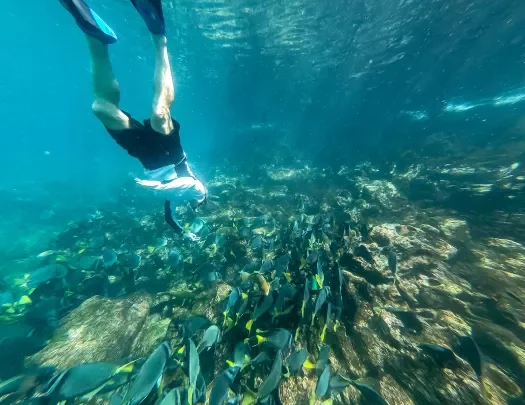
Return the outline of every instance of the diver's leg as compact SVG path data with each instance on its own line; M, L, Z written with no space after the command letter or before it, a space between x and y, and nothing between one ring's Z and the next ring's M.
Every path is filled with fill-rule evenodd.
M117 37L111 28L82 0L60 0L60 2L73 17L80 28L86 35L92 63L92 75L95 100L93 104L93 109L96 115L107 128L117 130L130 128L130 124L128 116L121 111L118 107L120 96L118 84L114 76L109 56L108 45L117 41Z
M150 123L153 130L162 134L168 135L173 131L174 127L173 122L171 118L170 109L175 97L174 80L172 74L167 48L167 42L165 24L162 6L162 0L130 0L143 19L151 33L156 55L154 82L154 96Z
M119 109L120 91L118 83L114 75L109 55L108 45L103 43L97 39L86 35L91 58L93 89L95 99L92 106L94 113L106 128L113 130L121 130L130 128L130 118Z
M175 98L175 94L174 81L168 54L167 45L167 38L163 35L152 35L156 58L155 64L154 85L154 95L152 108L151 127L158 132L167 135L173 131L174 127L170 112L171 106Z

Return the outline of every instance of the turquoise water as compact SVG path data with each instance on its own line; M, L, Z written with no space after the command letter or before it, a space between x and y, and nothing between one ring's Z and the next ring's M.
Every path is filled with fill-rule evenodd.
M181 123L181 140L192 168L209 190L209 202L196 213L183 204L175 212L183 227L201 237L197 242L177 236L164 221L163 203L132 180L143 173L142 165L118 146L91 112L92 92L87 41L58 1L27 0L2 5L0 179L0 405L23 403L54 405L62 400L119 405L157 404L173 387L185 398L191 390L201 393L226 383L232 403L297 404L441 404L524 404L525 374L525 213L524 38L525 3L517 0L345 1L164 0L169 52L176 81L176 98L171 115ZM154 51L144 22L128 0L94 0L87 2L114 30L119 40L109 50L121 92L121 107L140 120L150 116L153 93ZM290 353L308 350L307 361L290 374L279 363L292 367ZM135 403L125 396L140 388L146 395ZM149 386L140 378L148 370L157 377ZM108 376L104 382L87 385L87 377ZM196 356L192 344L212 347ZM263 341L280 332L278 344ZM72 395L57 392L70 384ZM326 375L337 379L326 389ZM330 347L328 368L322 358ZM194 402L210 403L195 393ZM156 380L164 384L159 391L152 387ZM91 399L80 397L101 388Z

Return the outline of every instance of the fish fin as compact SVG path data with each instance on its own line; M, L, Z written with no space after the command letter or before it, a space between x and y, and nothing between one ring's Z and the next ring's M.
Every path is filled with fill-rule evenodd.
M284 272L283 274L288 283L291 283L291 274L288 272Z
M306 264L306 260L303 258L302 257L300 261L300 265L299 269L303 269L304 268Z
M255 345L258 345L265 341L267 339L262 336L258 335L256 335L257 340L257 344Z
M147 249L149 254L151 254L155 251L155 247L153 246L148 246Z
M241 293L241 299L243 299L243 300L248 298L248 294L245 293Z
M312 327L314 326L315 316L315 311L312 315L311 324L310 326Z
M332 398L329 398L321 402L321 405L332 405L333 402Z
M321 342L324 342L326 334L327 327L326 323L322 330L322 332L320 336Z
M323 281L318 273L317 275L316 273L315 278L319 286L319 288L323 288Z
M228 366L229 368L230 366L230 368L235 366L236 364L235 362L230 360L226 360L226 362Z
M12 306L8 308L5 312L8 314L15 314L16 312L15 310Z
M181 346L176 352L179 354L183 354L185 351L185 346Z

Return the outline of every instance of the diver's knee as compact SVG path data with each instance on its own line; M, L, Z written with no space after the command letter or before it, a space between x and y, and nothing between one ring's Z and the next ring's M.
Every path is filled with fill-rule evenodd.
M172 131L173 127L171 116L170 112L168 107L164 105L158 105L154 106L151 118L151 127L157 132L164 134L168 134Z
M117 130L124 129L129 127L129 118L115 105L106 101L102 100L95 100L92 105L92 110L94 114L102 123L102 124L108 128Z

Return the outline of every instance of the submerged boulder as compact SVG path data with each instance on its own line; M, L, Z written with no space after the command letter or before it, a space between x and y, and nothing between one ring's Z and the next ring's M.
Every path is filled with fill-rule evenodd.
M42 350L29 358L29 363L36 363L47 366L55 366L60 369L65 369L81 363L90 362L116 361L132 354L134 346L140 356L146 349L139 350L144 344L135 343L138 336L143 342L148 340L140 334L144 327L152 304L152 299L149 295L142 293L136 293L125 298L115 299L108 299L97 296L88 299L64 318L61 325L56 331L48 345ZM154 330L157 336L157 331L151 325L147 328ZM146 348L151 351L150 346L154 347L153 343Z

